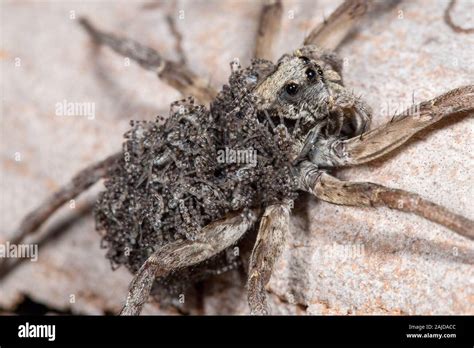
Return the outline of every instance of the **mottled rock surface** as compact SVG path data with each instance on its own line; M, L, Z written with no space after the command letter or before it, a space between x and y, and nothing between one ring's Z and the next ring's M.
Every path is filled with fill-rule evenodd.
M74 17L85 15L102 28L128 35L157 49L169 58L176 58L175 43L165 19L167 14L185 14L176 24L183 36L184 50L193 69L217 87L225 83L230 71L229 62L236 57L245 65L250 61L259 10L258 2L226 1L178 1L175 7L147 2L92 3L3 1L1 5L1 44L0 57L2 92L1 118L0 243L7 241L22 217L84 166L119 149L130 119L152 119L158 114L167 115L170 102L180 98L180 94L134 64L127 65L122 58L105 49L96 52ZM474 314L474 243L430 222L399 212L334 206L303 196L295 210L291 235L269 284L269 299L275 313L307 314ZM454 33L442 19L448 1L402 1L365 19L360 28L340 51L345 63L345 83L362 95L374 109L374 127L390 120L392 114L418 102L459 86L474 83L474 35ZM42 236L54 234L40 250L38 262L25 261L8 277L0 281L0 309L11 312L25 295L54 311L94 314L118 312L125 298L131 275L123 268L113 272L100 247L92 216L86 209L101 188L100 184L72 204L64 207L41 230ZM340 178L370 181L415 192L474 220L473 149L474 126L471 117L423 133L384 161L339 172ZM337 1L284 1L284 19L276 56L295 48L308 32L337 6ZM247 314L243 276L235 271L201 285L203 296L200 307L192 312L208 314ZM65 101L95 103L95 116L56 116L56 104ZM455 23L468 27L474 26L472 0L459 1L453 12ZM150 303L144 313L177 313ZM82 212L87 216L68 221Z

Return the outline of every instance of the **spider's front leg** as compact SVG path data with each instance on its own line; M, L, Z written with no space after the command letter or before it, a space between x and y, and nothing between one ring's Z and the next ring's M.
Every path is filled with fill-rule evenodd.
M314 44L326 49L335 50L347 36L359 21L367 12L372 1L366 0L345 0L326 20L317 27L305 38L304 43L306 45Z
M201 231L199 239L195 241L185 240L178 240L163 247L153 253L145 262L141 267L130 284L128 296L124 307L121 312L121 315L139 315L144 305L148 299L152 286L155 279L168 275L170 272L200 263L223 251L237 242L251 227L255 223L258 213L255 209L228 217L205 226Z
M414 193L408 192L403 190L390 188L377 184L369 182L358 182L342 181L322 171L316 165L304 161L301 165L301 179L302 189L313 194L318 198L322 200L333 204L363 207L385 207L406 212L415 214L446 227L470 239L474 239L474 222L441 206L427 200Z
M369 162L382 157L404 144L414 135L420 131L442 120L458 115L474 115L474 85L469 85L452 90L434 99L415 105L401 114L393 117L392 121L372 130L364 133L359 137L343 140L335 138L322 141L318 146L311 161L319 167L336 167L357 165Z
M292 203L293 202L289 201L284 203L272 205L267 207L261 220L257 238L252 253L249 266L248 291L248 298L251 314L264 315L270 314L267 303L265 287L270 279L274 265L281 253L289 231L289 216Z

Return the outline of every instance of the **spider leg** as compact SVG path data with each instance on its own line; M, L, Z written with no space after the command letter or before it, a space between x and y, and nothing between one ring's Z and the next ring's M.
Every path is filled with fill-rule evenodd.
M267 207L261 220L257 238L252 253L249 266L249 276L247 285L248 289L248 298L251 314L264 315L270 314L267 306L265 286L270 279L274 265L281 253L289 230L289 224L290 202L285 203L272 205Z
M302 186L304 190L313 194L318 198L324 201L335 204L361 207L365 206L372 207L385 207L415 214L446 227L470 239L474 239L474 222L460 215L456 214L441 206L424 199L417 194L402 190L390 188L370 182L358 182L342 181L320 170L315 166L306 162L302 167L301 176Z
M363 133L360 137L356 137L345 140L334 139L318 144L316 158L312 159L313 163L321 167L331 167L348 166L362 164L384 156L408 141L413 135L439 121L460 114L474 114L474 85L469 85L452 90L432 100L423 102L394 117L392 121L370 131Z
M258 30L255 44L254 57L272 61L273 56L272 56L274 44L281 28L281 20L283 8L282 5L281 0L268 0L263 6L260 14Z
M166 60L155 50L145 46L133 40L101 31L85 18L81 18L79 22L91 36L96 43L109 47L117 53L137 62L144 69L153 71L157 73L158 77L179 91L185 96L193 96L200 102L206 104L213 100L217 93L217 91L208 85L208 83L193 72L183 63Z
M163 277L175 270L187 267L204 261L215 255L236 243L251 227L255 222L257 218L257 211L251 210L246 213L242 213L211 223L202 229L201 237L197 241L183 240L175 241L154 252L145 262L141 267L130 284L129 291L125 305L120 314L123 315L139 315L149 296L155 278Z
M325 21L311 31L311 33L304 39L304 45L309 45L313 44L329 50L335 50L341 43L348 34L363 16L367 13L370 1L368 0L345 0Z
M59 208L65 203L79 195L105 176L109 169L122 156L121 152L108 157L101 161L87 167L74 176L71 181L49 197L41 204L24 218L18 228L14 233L10 243L17 245L22 243L26 237L32 234ZM1 272L5 271L7 264L7 258L0 263Z

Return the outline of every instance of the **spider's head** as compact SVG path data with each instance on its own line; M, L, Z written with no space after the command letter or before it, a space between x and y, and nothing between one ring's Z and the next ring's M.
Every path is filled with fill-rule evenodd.
M261 80L254 90L254 94L259 97L261 103L260 108L267 111L274 117L282 117L288 120L293 120L302 119L299 121L309 122L324 118L327 113L328 107L331 102L330 93L326 81L326 68L319 59L316 59L302 50L298 50L290 55L284 55L278 62L273 72Z
M338 122L333 122L338 119L331 116L335 102L328 84L341 83L341 78L339 72L342 68L342 64L336 56L320 49L315 46L305 46L291 54L283 56L273 68L261 77L252 93L258 98L258 114L259 120L264 121L270 119L275 126L279 126L283 122L292 138L292 158L298 158L306 153L311 144L320 133L329 134L337 133Z

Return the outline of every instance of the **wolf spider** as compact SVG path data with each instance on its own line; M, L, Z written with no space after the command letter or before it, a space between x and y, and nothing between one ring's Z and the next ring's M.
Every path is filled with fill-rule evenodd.
M282 5L280 1L270 1L262 7L254 54L257 59L253 64L255 81L248 93L254 100L255 116L263 120L247 120L272 127L269 140L286 144L284 155L291 170L291 179L296 179L295 191L305 191L324 201L335 204L362 207L385 207L415 214L446 227L470 239L474 239L474 222L450 211L413 193L368 182L341 181L329 173L333 169L363 164L383 157L399 147L420 131L444 119L459 115L468 115L474 113L474 85L459 87L431 100L423 102L396 116L387 124L368 131L372 113L364 101L356 97L344 87L342 79L342 62L335 52L363 15L369 11L369 1L349 0L344 2L321 24L310 32L299 49L280 58L277 64L270 63L273 43L279 30ZM240 210L228 211L221 218L198 227L195 234L170 241L152 251L136 270L122 315L138 315L149 296L155 280L210 259L238 243L260 217L260 224L249 264L247 288L250 309L252 314L269 314L265 289L289 232L289 222L294 196L291 190L272 202L260 197L251 203L238 203ZM135 61L145 69L153 71L163 80L186 96L192 96L205 106L216 102L221 95L183 63L165 60L158 52L137 42L98 30L87 19L81 19L81 24L97 44L107 46L116 52ZM102 178L107 177L113 167L123 162L125 152L121 151L83 170L74 177L71 182L53 195L37 209L25 217L11 242L17 244L36 231L56 209L88 188ZM180 212L183 216L188 213L182 200L177 199L176 204L182 204ZM157 161L163 163L169 159L163 154Z

